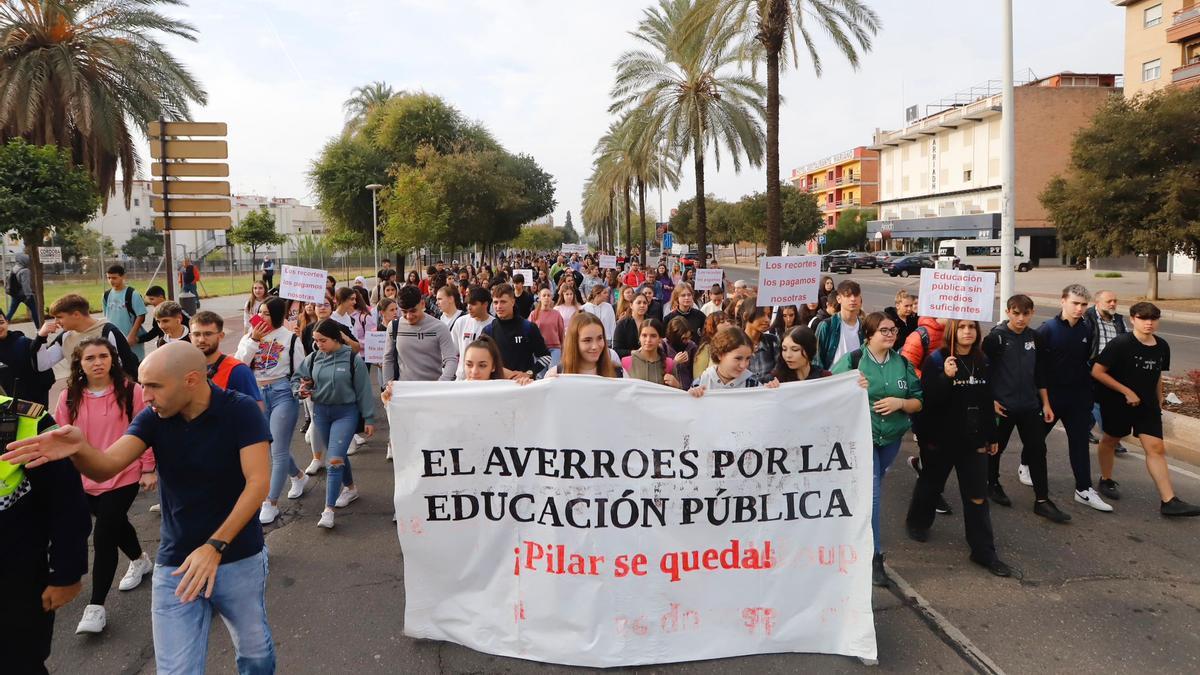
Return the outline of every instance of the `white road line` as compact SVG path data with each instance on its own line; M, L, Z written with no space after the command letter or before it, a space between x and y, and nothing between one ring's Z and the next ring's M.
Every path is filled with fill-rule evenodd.
M888 576L904 599L912 603L916 610L951 642L951 646L966 660L979 671L992 675L1004 675L1004 671L959 629L937 610L908 582L889 564L885 563L885 568Z

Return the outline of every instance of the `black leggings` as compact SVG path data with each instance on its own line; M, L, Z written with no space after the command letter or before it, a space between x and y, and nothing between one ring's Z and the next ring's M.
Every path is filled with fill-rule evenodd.
M1009 412L1007 416L996 416L996 422L999 451L988 458L989 471L988 476L989 484L999 484L1000 459L1011 437L1012 431L1016 429L1022 442L1021 463L1029 468L1036 501L1048 500L1047 454L1045 424L1042 411L1034 410L1020 413Z
M996 554L987 496L987 484L988 456L979 449L928 445L922 459L923 468L916 483L906 520L907 527L928 531L934 522L937 499L951 471L955 471L957 475L963 510L966 538L973 556L986 563L996 559Z
M131 561L141 557L142 551L136 531L128 519L128 512L139 491L139 485L134 483L99 495L88 495L90 509L95 518L93 533L94 554L91 604L103 605L114 580L118 561L118 547Z

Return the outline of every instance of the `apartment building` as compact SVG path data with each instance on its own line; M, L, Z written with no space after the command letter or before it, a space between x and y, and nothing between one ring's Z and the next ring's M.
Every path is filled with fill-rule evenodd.
M792 170L790 180L797 189L813 194L822 210L825 223L822 231L836 229L842 213L851 208L863 208L873 206L878 198L879 152L860 146L810 163ZM817 251L816 242L808 242L809 253Z
M1200 0L1111 0L1114 5L1125 9L1126 16L1125 37L1125 93L1129 96L1156 91L1170 87L1192 87L1200 84Z
M936 240L951 238L990 238L999 236L1001 215L1002 97L1000 82L994 80L925 107L925 115L910 107L908 126L896 131L876 131L871 149L879 152L879 219L868 224L868 236L875 240L908 240L908 248L932 248ZM1015 88L1016 182L1014 188L1016 236L1031 236L1031 259L1042 264L1056 264L1060 259L1055 231L1037 197L1050 179L1067 168L1074 132L1090 123L1093 112L1111 96L1121 92L1115 74L1085 74L1062 72L1051 76L1027 80Z

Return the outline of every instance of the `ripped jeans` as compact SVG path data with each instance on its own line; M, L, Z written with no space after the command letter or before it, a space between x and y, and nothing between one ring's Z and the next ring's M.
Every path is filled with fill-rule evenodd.
M326 506L332 509L343 486L349 487L354 484L350 463L347 452L359 422L359 408L357 404L323 404L313 402L313 427L315 444L325 449L326 477Z

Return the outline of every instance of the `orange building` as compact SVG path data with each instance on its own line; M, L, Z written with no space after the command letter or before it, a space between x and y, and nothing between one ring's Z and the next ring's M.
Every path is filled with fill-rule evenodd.
M790 179L797 189L813 194L824 213L825 225L823 230L835 230L842 214L846 209L871 207L878 200L879 152L860 146L792 170ZM808 248L810 252L816 252L816 242L809 242Z

